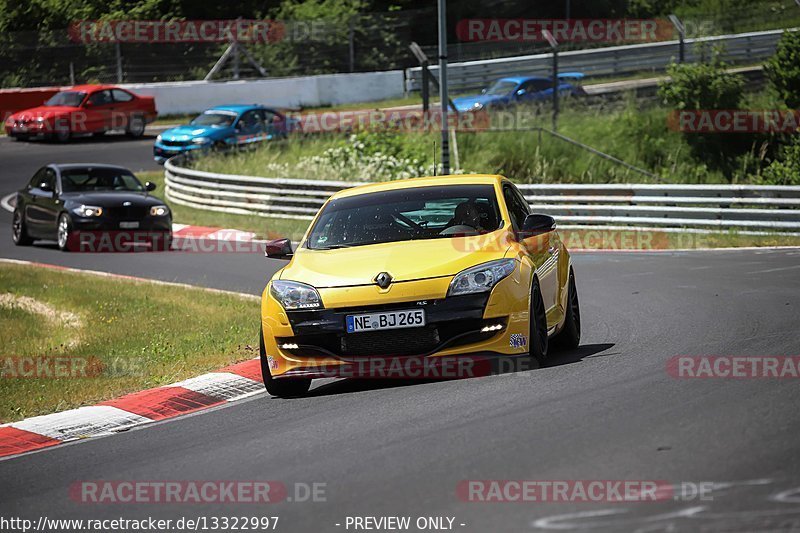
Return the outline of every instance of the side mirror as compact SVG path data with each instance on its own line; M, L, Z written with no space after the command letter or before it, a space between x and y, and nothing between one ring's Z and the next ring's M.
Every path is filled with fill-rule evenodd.
M525 219L520 232L520 238L523 239L555 231L556 227L556 223L554 218L548 215L538 214L529 214Z
M265 245L265 257L276 259L281 259L287 260L294 256L290 239L284 238L283 239L279 239L267 241Z
M145 190L149 192L156 190L157 186L156 184L149 181L148 180L145 184Z
M515 92L517 97L521 97L525 95L528 92L524 89L520 89Z

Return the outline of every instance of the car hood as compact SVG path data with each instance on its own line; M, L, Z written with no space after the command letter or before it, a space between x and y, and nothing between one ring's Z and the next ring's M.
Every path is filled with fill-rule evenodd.
M500 231L481 236L448 238L388 243L330 250L310 250L306 248L299 248L290 264L282 272L280 279L302 282L318 288L345 287L374 284L375 277L382 272L388 272L396 282L452 276L469 267L503 257L507 247L502 245L504 232Z
M502 101L506 98L499 95L476 95L474 96L462 97L454 99L453 102L457 110L463 112L472 110L476 104L480 104L486 106L487 104Z
M228 132L232 131L232 128L194 125L182 125L165 131L161 133L162 140L177 141L186 141L201 137L218 138L226 136Z
M101 207L120 207L125 202L131 202L131 206L144 206L165 205L164 201L157 197L144 193L117 191L111 191L107 192L80 192L62 193L61 198L65 203L70 202L76 204L80 204L91 205Z
M41 106L28 109L13 114L11 118L18 120L32 120L38 118L45 118L67 114L73 112L79 108L67 106Z

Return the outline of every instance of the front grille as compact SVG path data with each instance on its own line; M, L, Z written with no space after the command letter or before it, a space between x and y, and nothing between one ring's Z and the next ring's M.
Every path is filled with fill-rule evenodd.
M189 141L177 141L167 140L163 140L162 139L161 144L165 146L178 147L182 147L191 144L191 142Z
M105 209L105 214L110 218L122 220L139 220L146 216L149 212L149 207L145 206L133 206L125 207L119 206L121 207L112 207Z
M341 337L341 354L347 356L401 356L423 354L434 350L440 343L438 329L434 327L418 328L364 332L346 335Z

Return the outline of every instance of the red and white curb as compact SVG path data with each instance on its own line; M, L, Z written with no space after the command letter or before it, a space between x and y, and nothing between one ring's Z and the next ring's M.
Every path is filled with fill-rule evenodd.
M254 359L226 367L216 371L170 385L133 393L92 406L88 406L52 414L34 417L0 426L0 457L8 457L77 440L117 433L134 427L191 413L243 399L264 392L259 359Z
M255 241L256 233L233 229L222 229L214 227L197 226L181 224L173 224L173 238L194 239L246 242Z

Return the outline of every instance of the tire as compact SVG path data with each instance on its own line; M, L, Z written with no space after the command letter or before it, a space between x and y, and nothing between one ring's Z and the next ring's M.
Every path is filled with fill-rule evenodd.
M539 284L538 279L534 278L532 283L530 308L529 317L529 350L530 356L536 360L541 366L547 359L549 345L546 312L542 295Z
M155 251L170 251L172 245L173 237L172 233L168 233L170 234L165 235L163 239L158 239L153 241L152 250Z
M64 143L68 142L71 136L71 133L68 127L56 126L54 129L53 137L57 142Z
M146 124L144 118L138 115L133 115L129 118L126 130L127 135L133 138L138 138L144 135Z
M260 357L263 382L268 393L272 396L282 398L294 398L304 396L310 388L311 382L311 378L286 378L276 379L271 376L266 353L263 334L263 329L260 332Z
M570 268L568 287L568 293L566 314L564 326L554 340L558 344L559 348L566 349L574 349L578 347L580 343L581 332L580 311L579 301L573 272Z
M70 217L66 213L62 213L58 218L57 231L57 240L58 246L61 251L68 252L70 251L69 245L70 243L70 235L72 232L72 223Z
M24 217L21 211L17 209L14 210L12 224L12 239L15 245L20 246L29 246L34 241L28 236L26 227Z

